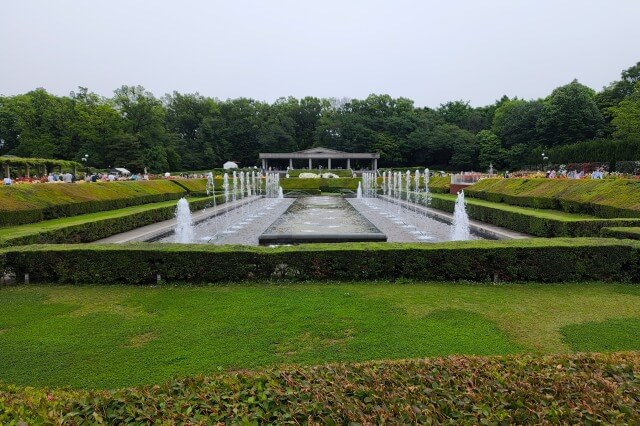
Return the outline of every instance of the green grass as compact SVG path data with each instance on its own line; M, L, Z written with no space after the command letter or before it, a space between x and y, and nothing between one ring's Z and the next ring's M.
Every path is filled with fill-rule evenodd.
M640 318L616 318L598 322L591 322L580 324L574 324L563 327L561 331L567 344L575 351L617 351L640 350Z
M4 287L0 292L0 381L31 386L62 386L108 388L161 382L173 376L286 364L319 364L336 361L355 361L466 354L488 355L527 352L542 353L569 352L590 341L593 350L609 350L606 344L598 345L583 330L573 331L572 326L608 321L607 330L621 337L636 332L640 314L640 287L626 284L491 285L430 283L397 283L309 284L299 285L245 285L192 287L54 286Z

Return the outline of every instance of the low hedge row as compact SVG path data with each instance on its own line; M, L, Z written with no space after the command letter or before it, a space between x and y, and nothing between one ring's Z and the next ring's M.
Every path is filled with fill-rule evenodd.
M466 198L466 209L469 217L476 220L531 235L542 237L589 237L600 236L603 228L608 227L640 226L640 219L623 218L617 219L581 218L566 218L559 215L545 214L524 208L514 208L496 203L480 202ZM455 197L433 194L430 206L437 209L453 213L455 206Z
M148 209L141 211L99 219L84 221L80 223L65 225L47 226L42 229L36 229L32 232L20 233L15 236L0 237L0 247L37 244L87 243L161 221L174 218L176 206L174 202L171 205ZM192 211L200 210L210 205L213 201L213 197L199 199L189 199L190 207ZM215 201L219 204L224 202L223 196L218 195Z
M602 229L601 234L602 236L626 239L631 239L640 240L640 227L607 227Z
M582 213L604 218L635 217L640 217L640 181L628 179L606 179L602 180L592 179L573 180L563 179L484 179L464 190L465 194L475 198L521 206L537 208L552 209L575 213Z
M137 423L200 424L230 423L237 424L571 424L640 424L640 353L627 353L538 356L518 355L503 357L472 357L454 356L442 358L339 364L313 367L282 367L253 372L220 373L209 377L180 378L159 385L108 391L49 390L0 385L0 424L120 424Z
M315 178L286 178L280 180L280 185L284 191L301 190L299 191L317 190L321 192L339 192L343 190L357 191L358 183L362 182L360 178L335 178L331 179Z
M127 182L106 182L67 184L39 184L0 186L0 226L9 226L37 222L49 219L72 216L100 211L117 209L142 204L178 199L186 194L185 189L169 181L159 180L155 181Z
M163 280L174 282L234 282L262 280L385 280L401 278L428 280L460 280L483 281L508 280L546 282L593 280L640 281L639 244L632 241L609 239L531 239L533 240L473 241L426 244L374 243L312 244L293 247L267 247L191 245L148 243L119 245L47 245L0 248L0 270L13 271L21 278L28 272L32 282L83 283L113 283L142 284L156 282L158 273Z
M430 177L429 186L430 192L435 193L450 193L450 176L433 176Z
M353 175L353 171L350 169L322 169L324 170L314 169L310 170L306 169L296 169L292 170L289 170L288 173L291 178L296 178L302 173L311 173L318 174L327 173L331 173L343 178L351 178Z

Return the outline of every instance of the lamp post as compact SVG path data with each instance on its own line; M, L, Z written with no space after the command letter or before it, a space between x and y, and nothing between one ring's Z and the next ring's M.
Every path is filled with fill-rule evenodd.
M549 159L548 158L543 151L542 156L542 169L544 172L545 165L545 161Z
M85 166L85 174L88 173L88 159L89 155L87 154L85 154L81 159Z

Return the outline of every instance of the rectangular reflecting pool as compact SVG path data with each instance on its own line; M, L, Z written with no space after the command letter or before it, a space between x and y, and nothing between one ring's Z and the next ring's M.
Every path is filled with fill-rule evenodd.
M259 243L263 245L320 242L330 242L387 241L387 236L377 228L342 197L321 196L317 197L305 197L299 198L259 237Z

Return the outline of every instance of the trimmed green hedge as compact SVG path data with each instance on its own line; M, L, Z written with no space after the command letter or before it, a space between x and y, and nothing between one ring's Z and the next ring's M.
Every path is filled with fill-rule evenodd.
M353 177L353 173L352 169L328 169L330 170L325 169L321 170L317 169L307 170L309 169L297 169L293 170L289 170L288 174L292 178L296 178L302 173L313 173L317 174L328 173L332 173L342 178L349 178Z
M476 220L524 233L541 237L591 237L600 236L603 227L619 227L640 225L640 219L623 218L617 219L601 219L587 216L573 215L561 212L549 212L466 198L466 209L469 217ZM430 206L437 209L453 213L455 205L455 195L433 194Z
M285 192L299 190L303 191L314 190L321 192L339 192L342 190L350 190L355 192L361 179L359 178L335 178L331 179L315 178L285 178L280 180L280 184Z
M640 281L638 244L627 240L603 239L536 239L532 240L474 241L426 244L372 243L314 244L291 247L269 247L190 245L149 243L117 245L48 245L15 247L0 249L0 268L14 271L20 277L28 272L32 282L142 284L155 282L158 273L169 282L234 282L262 280L384 280L402 278L426 280L466 280L479 281L510 280L544 282L587 280Z
M339 364L313 367L281 367L252 372L246 371L177 379L159 385L108 391L43 389L0 384L0 424L116 424L164 422L168 424L232 423L237 424L550 424L640 424L640 353L626 353L538 356L476 357L454 356L442 358Z
M582 213L604 218L640 217L640 180L624 179L606 179L602 180L590 179L573 180L565 179L485 179L465 189L465 194L472 197L490 201L528 207L559 210L575 213Z
M74 220L67 224L64 222L53 224L44 223L43 225L27 230L18 230L5 236L0 233L0 247L35 244L87 243L158 222L171 219L175 217L176 202L164 203L159 206L146 206L142 211L135 211L139 208L134 207L131 212L125 211L113 211L108 214L98 213L99 217L92 217L96 214L90 214L84 221L82 217L72 218L79 220ZM188 199L192 211L200 210L212 204L213 197L198 199ZM218 205L224 202L224 196L217 195L215 200Z
M430 177L429 186L430 192L435 193L450 193L450 180L451 180L450 176L445 176L443 177L437 176Z
M156 181L124 182L105 182L66 184L62 183L54 184L31 184L4 186L0 186L0 226L17 225L36 222L49 219L72 216L100 211L117 209L137 205L178 199L186 194L186 190L170 181L158 180Z
M602 229L601 235L605 237L610 237L626 239L631 239L640 240L640 227L607 227Z

